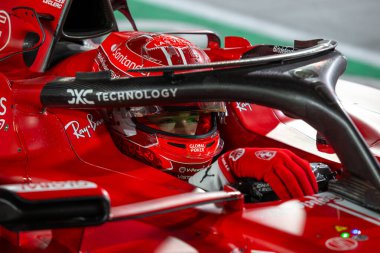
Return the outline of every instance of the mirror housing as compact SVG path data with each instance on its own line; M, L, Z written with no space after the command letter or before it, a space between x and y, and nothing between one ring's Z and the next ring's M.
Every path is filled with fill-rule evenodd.
M36 230L51 228L77 227L102 224L108 219L110 210L110 203L108 193L92 182L86 181L56 181L49 182L18 184L0 185L0 224L13 231Z

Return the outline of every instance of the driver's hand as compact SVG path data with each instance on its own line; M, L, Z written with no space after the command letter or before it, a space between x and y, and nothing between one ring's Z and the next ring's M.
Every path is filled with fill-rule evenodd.
M312 195L318 191L317 183L314 175L308 162L286 149L268 148L240 148L223 154L218 160L218 164L221 171L229 183L237 178L246 177L254 178L258 180L263 180L269 184L280 199L298 198L307 195Z

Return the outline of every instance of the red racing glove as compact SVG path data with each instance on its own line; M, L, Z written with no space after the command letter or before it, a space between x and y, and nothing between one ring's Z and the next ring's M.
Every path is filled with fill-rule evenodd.
M272 148L268 149L260 148L240 148L223 154L218 160L218 164L221 171L229 183L233 183L237 178L246 177L254 178L258 180L263 180L269 184L280 199L298 198L307 195L312 195L318 191L318 186L314 175L308 162L299 157L289 150Z

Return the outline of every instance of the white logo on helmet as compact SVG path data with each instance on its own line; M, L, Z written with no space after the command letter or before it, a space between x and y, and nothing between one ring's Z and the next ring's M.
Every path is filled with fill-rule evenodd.
M204 152L206 147L206 145L202 143L198 144L189 144L189 146L190 152Z
M187 173L194 174L206 168L207 167L197 168L191 168L185 167L181 167L177 170L181 173Z
M233 151L229 154L229 159L233 160L234 162L241 158L244 154L245 153L245 149L241 148L237 149Z
M260 151L256 151L255 153L256 157L262 160L271 160L274 156L275 158L276 152L277 151L270 151L262 150Z
M117 49L119 45L115 44L114 43L111 47L111 51L113 52Z

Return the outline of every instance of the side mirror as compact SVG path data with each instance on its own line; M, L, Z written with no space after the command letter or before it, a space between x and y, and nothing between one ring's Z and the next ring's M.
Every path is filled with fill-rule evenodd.
M107 192L96 185L95 183L87 181L56 181L52 182L48 182L21 184L0 185L0 224L9 229L15 231L34 230L69 227L76 227L103 224L108 218L110 210L110 204Z

